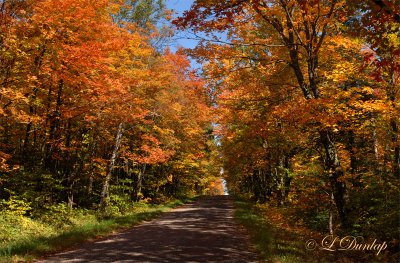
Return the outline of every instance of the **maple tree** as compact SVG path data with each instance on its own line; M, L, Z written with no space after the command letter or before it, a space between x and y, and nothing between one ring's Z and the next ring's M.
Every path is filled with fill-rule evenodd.
M400 53L398 29L400 21L399 16L400 8L399 10L400 1L373 1L361 2L357 1L352 3L353 9L350 9L350 14L354 16L359 15L359 18L354 20L352 24L353 28L368 44L364 54L366 64L374 67L372 75L380 84L385 91L390 113L386 116L391 129L391 144L390 148L393 149L393 153L388 157L391 160L393 173L396 177L400 177L400 156L398 119L399 119L397 103L399 94L399 86L398 82L400 69L399 58Z
M292 1L241 1L221 3L214 6L198 0L190 12L196 12L200 6L206 10L201 12L206 21L206 15L215 14L219 20L203 23L199 23L200 27L213 27L224 30L218 21L238 25L235 29L240 32L234 32L230 34L238 34L239 38L233 41L243 40L245 44L261 46L258 54L262 55L263 62L269 70L273 69L276 63L285 63L290 67L295 77L298 86L306 100L313 104L319 103L321 96L321 90L318 77L319 62L319 55L321 48L326 40L327 31L333 26L334 20L333 15L342 3L335 1L318 3L312 3ZM346 224L345 198L346 192L345 185L340 178L343 174L340 162L330 129L321 123L318 133L325 152L325 162L332 186L332 190L338 210L344 224ZM252 37L250 32L263 32L249 43L246 39ZM252 22L245 21L247 14L243 10L251 10L247 13L253 17ZM249 29L250 24L255 23L256 19L260 21L253 29ZM236 11L239 19L232 18ZM191 16L189 11L186 15L189 20ZM218 12L218 10L228 10L225 12ZM193 22L191 26L197 26ZM278 17L283 18L282 22ZM183 20L183 25L187 21ZM272 46L277 46L275 50Z
M162 0L39 0L2 0L0 6L0 197L6 201L0 203L0 209L8 209L4 204L22 203L32 208L24 212L33 216L60 203L70 207L94 208L104 212L117 210L122 213L128 203L143 201L162 202L169 198L201 193L222 194L224 185L220 177L224 176L230 191L253 199L257 202L293 208L299 218L318 230L334 232L352 229L356 233L367 232L396 244L398 237L386 225L398 225L400 160L399 109L399 4L397 0L378 1L314 0L226 0L218 1L196 0L189 11L173 22L179 29L192 30L199 43L195 49L173 52L165 46L173 31L169 26L159 26L172 15ZM188 54L203 65L201 72L191 69Z
M328 212L326 223L332 233L337 217L342 227L349 228L367 219L360 215L369 209L363 199L378 194L380 188L383 192L399 193L396 178L398 163L397 101L398 79L398 11L395 1L299 1L284 0L270 1L265 0L205 1L197 0L182 17L174 21L177 28L190 29L200 40L199 45L189 53L205 64L204 73L214 92L218 128L217 133L221 138L224 171L230 187L233 191L251 196L261 203L275 199L278 205L293 205L305 211L314 209ZM394 207L398 206L395 201L385 199ZM324 204L314 204L315 200L323 200Z
M1 134L0 151L1 179L0 194L3 199L23 199L39 211L60 202L66 202L69 207L79 206L90 207L94 204L104 211L112 205L149 198L154 200L199 192L205 187L210 154L207 149L210 120L208 113L209 103L200 78L190 70L190 64L184 55L174 54L167 50L160 51L153 40L162 37L157 31L155 23L169 14L162 1L135 1L45 0L41 1L3 1L1 7L1 69L0 112Z

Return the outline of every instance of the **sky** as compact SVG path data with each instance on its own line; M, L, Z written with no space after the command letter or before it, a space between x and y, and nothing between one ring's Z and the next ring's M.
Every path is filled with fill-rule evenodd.
M173 17L177 17L180 15L185 11L189 9L190 9L191 4L195 1L191 0L166 0L167 7L168 9L172 9L176 13ZM175 51L180 47L189 48L193 48L197 45L197 41L185 38L185 32L178 32L178 35L171 47L171 51Z
M193 48L198 44L198 40L189 39L194 36L188 32L177 31L174 40L171 44L170 48L174 53L179 47L188 48ZM178 17L182 15L184 11L189 10L194 1L195 0L166 0L167 8L173 10L175 14L174 18ZM201 65L194 60L190 59L193 68L197 69L201 69ZM217 36L224 41L226 38L225 34L221 33L216 33L215 36ZM199 36L205 36L201 33L198 33Z

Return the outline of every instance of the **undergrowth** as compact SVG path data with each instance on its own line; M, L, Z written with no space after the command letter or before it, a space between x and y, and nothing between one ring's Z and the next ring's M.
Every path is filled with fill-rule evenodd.
M235 217L239 223L245 227L250 234L253 243L265 262L274 263L299 263L314 262L318 263L329 262L340 262L344 263L363 262L398 262L397 255L390 255L387 251L377 257L372 251L337 251L333 252L322 250L317 247L314 249L306 249L306 242L312 239L319 243L324 237L330 234L317 232L309 229L303 223L296 220L290 208L279 208L265 204L254 204L250 201L238 198L236 203Z
M184 199L180 200L170 201L163 204L133 203L128 207L125 206L122 212L117 206L109 206L104 212L100 213L94 210L78 209L70 209L64 204L59 204L42 211L42 214L29 215L13 210L3 210L0 214L0 262L29 262L49 254L71 247L88 240L93 240L115 232L121 231L143 221L151 219L161 214L162 212L191 200L192 199Z

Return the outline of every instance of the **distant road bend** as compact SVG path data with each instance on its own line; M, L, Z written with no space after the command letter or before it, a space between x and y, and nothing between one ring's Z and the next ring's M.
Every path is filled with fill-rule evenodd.
M233 216L234 207L232 199L227 196L203 197L193 202L174 209L157 219L135 226L131 230L113 235L100 241L85 243L77 249L54 255L40 262L44 263L55 262L151 262L157 263L170 262L228 262L232 263L237 262L245 263L260 262L257 255L249 250L249 241L245 234L234 221Z

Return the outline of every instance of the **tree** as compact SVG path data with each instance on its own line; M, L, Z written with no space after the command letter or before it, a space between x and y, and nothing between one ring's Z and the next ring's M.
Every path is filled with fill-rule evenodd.
M228 35L232 34L235 48L239 46L259 46L257 55L262 56L263 64L273 65L279 63L286 63L291 69L297 82L298 87L309 104L318 104L323 97L320 87L321 79L318 74L319 66L319 56L321 48L326 41L327 36L334 29L335 17L339 15L339 9L343 2L333 1L314 1L310 2L302 1L247 1L221 2L217 4L212 4L197 0L190 11L186 13L184 17L175 23L183 27L189 25L198 30L226 30L229 25L233 25L235 30L228 30ZM342 179L343 172L330 127L324 126L323 121L319 121L318 133L325 152L325 164L331 183L331 187L337 208L343 224L347 226L346 186ZM207 22L198 23L194 18L198 16ZM211 16L215 16L217 22L206 20ZM255 62L261 61L256 56ZM252 22L246 22L249 18Z
M238 0L234 1L195 1L190 10L174 22L179 28L192 29L195 33L202 32L203 36L199 46L187 52L206 64L204 71L208 79L212 80L214 87L222 139L222 149L226 163L225 169L230 178L230 185L241 185L262 201L275 194L279 204L284 203L284 192L288 193L297 175L306 171L295 168L300 166L307 170L319 185L313 184L318 190L327 192L327 203L332 196L341 222L344 227L349 227L354 219L352 193L348 190L364 186L366 169L373 167L366 162L374 160L377 175L387 166L375 157L380 155L379 140L386 141L380 137L379 122L390 107L384 100L371 66L363 60L368 49L360 34L351 35L351 21L346 17L353 8L344 1L261 1ZM395 147L398 137L392 136L391 142L393 153L389 156L397 156ZM395 12L386 10L385 16L395 17ZM381 53L372 57L381 61L385 56ZM397 53L392 49L386 55L392 56ZM391 28L388 23L376 23ZM366 24L361 30L370 30ZM392 36L379 43L389 43L388 39ZM396 157L387 158L396 162ZM222 41L219 36L227 36Z
M5 66L0 69L1 92L0 97L0 136L0 169L3 174L0 196L6 200L12 196L34 201L34 209L40 210L60 202L68 202L69 207L78 206L92 207L96 203L103 211L117 199L129 202L143 198L158 198L164 194L169 197L202 190L193 186L200 183L205 173L204 163L208 157L204 153L208 138L206 134L209 124L207 98L202 91L203 83L189 68L189 63L184 56L156 50L151 43L158 36L150 31L157 27L151 24L164 15L162 1L134 1L130 7L120 2L71 0L67 1L47 0L43 1L3 1L1 16L5 18L2 22L0 59ZM122 25L115 23L115 19L125 8L134 8L128 12L134 22L125 17ZM147 6L154 6L154 10L147 14ZM174 191L169 191L167 185L173 183Z
M398 110L396 103L399 97L399 78L400 66L399 62L400 50L398 30L399 24L399 1L354 1L349 4L349 14L351 18L348 22L354 34L357 34L365 40L367 45L364 54L366 64L375 67L373 75L386 92L386 97L390 109L387 118L391 131L391 144L390 146L391 152L387 153L387 159L391 160L393 173L396 177L400 177L400 155L398 119L399 119Z

